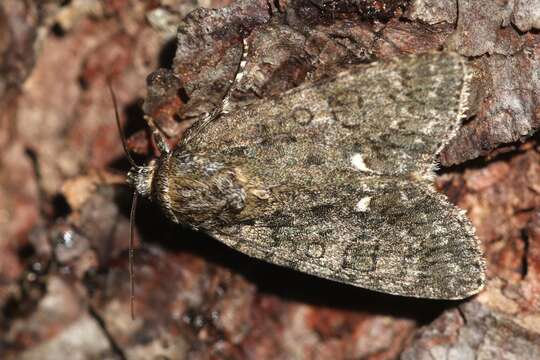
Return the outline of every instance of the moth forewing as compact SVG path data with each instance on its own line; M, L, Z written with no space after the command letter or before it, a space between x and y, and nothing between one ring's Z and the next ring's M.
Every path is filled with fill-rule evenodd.
M188 224L206 231L230 246L248 255L317 276L391 294L439 299L460 299L480 291L485 282L485 267L480 244L467 217L432 188L433 166L436 154L455 132L463 115L470 76L464 61L456 54L434 53L404 57L391 61L355 67L329 80L300 87L275 98L262 100L247 107L192 127L182 145L158 159L152 180L151 195L171 220Z

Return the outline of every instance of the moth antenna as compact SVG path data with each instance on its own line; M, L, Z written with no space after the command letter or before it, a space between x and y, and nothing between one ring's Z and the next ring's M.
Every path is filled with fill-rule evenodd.
M138 195L137 191L134 191L133 195L131 211L130 212L130 228L128 252L129 254L129 270L130 292L130 307L131 317L133 321L135 317L134 308L134 294L135 290L134 273L134 251L133 247L134 239L134 227Z
M132 204L130 212L130 225L129 236L128 253L129 263L128 267L129 271L130 293L130 312L132 320L135 320L134 303L134 294L135 290L134 275L134 251L133 247L134 239L134 226L138 195L137 191L133 192ZM139 168L139 167L130 155L128 150L126 138L121 126L120 121L116 96L111 83L111 79L107 79L107 83L111 96L113 104L116 122L123 147L127 158L132 167Z
M140 166L138 166L130 155L128 150L126 138L121 126L120 121L118 110L117 100L110 79L109 80L108 78L107 83L111 96L114 108L115 116L115 118L120 136L124 151L128 160L132 167L138 168Z

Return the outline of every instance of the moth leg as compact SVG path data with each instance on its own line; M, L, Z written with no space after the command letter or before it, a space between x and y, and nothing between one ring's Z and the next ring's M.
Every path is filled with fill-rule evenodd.
M247 57L249 49L249 46L246 38L243 38L242 45L242 56L240 61L238 64L235 76L224 95L220 104L209 113L205 114L203 118L197 121L193 127L192 125L192 131L188 133L184 141L185 143L189 142L194 138L210 123L217 118L223 113L228 113L230 110L230 98L232 91L245 74L245 69L247 62Z
M163 134L159 129L153 119L153 118L147 115L144 115L144 118L152 132L152 135L156 144L158 148L161 153L169 154L171 150L170 149L167 143Z
M238 65L235 77L231 83L222 101L220 112L226 113L229 111L230 101L230 96L232 91L239 82L245 75L245 68L247 64L247 57L249 50L249 46L246 38L243 38L242 43L242 55L241 60Z

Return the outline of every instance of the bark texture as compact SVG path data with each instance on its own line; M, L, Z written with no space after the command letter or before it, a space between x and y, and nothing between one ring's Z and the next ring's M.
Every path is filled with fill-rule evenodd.
M442 0L284 0L200 1L167 0L151 1L119 0L25 1L5 0L0 3L0 297L0 359L104 359L146 359L162 357L173 359L407 359L540 358L540 144L537 132L540 119L540 1ZM119 102L122 122L132 150L146 155L154 151L144 129L143 112L153 116L174 145L194 118L218 105L236 71L244 37L249 45L246 73L233 92L232 109L305 83L321 80L354 64L390 58L400 54L448 49L468 58L475 70L473 106L463 128L441 153L437 188L468 213L485 248L489 280L486 291L463 302L419 300L380 294L319 279L250 259L204 235L169 223L153 204L142 201L137 212L135 320L130 319L127 250L129 231L130 190L121 184L128 165L118 138L107 81L110 77Z

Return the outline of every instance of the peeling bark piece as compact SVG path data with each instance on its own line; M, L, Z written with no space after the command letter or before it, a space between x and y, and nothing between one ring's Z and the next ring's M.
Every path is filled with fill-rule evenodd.
M146 79L147 87L147 94L142 107L144 113L152 117L156 122L160 130L168 136L172 136L177 135L180 131L180 126L175 119L183 104L180 94L182 87L180 80L175 76L173 72L167 69L158 69L150 74Z
M346 20L337 20L332 24L315 24L311 27L305 27L302 23L297 12L290 10L288 16L289 24L282 24L278 21L274 21L257 29L249 38L250 47L248 53L248 60L245 70L245 75L236 87L236 92L242 93L243 97L254 96L261 97L277 95L306 81L312 82L325 77L333 75L349 65L367 62L372 57L369 49L375 41L376 37L372 29L364 24L356 24Z
M239 83L239 90L245 93L250 92L259 96L271 94L276 95L286 90L294 84L299 84L303 82L307 74L312 67L303 50L307 40L305 35L288 26L274 23L258 30L250 39L252 44L250 57L246 69L245 83Z
M414 0L407 10L406 17L412 20L419 20L425 23L432 25L444 22L454 24L457 19L457 4L455 1L443 0Z
M457 28L453 35L449 38L447 44L450 50L456 51L465 56L479 56L486 53L491 54L497 51L497 47L498 33L501 28L508 25L512 9L511 2L500 2L488 0L484 1L472 0L458 0L458 15ZM518 35L514 30L512 34L514 41L517 41Z
M204 111L209 112L216 107L234 76L238 60L241 56L241 34L248 33L256 26L267 22L270 18L267 1L263 0L251 1L243 0L221 9L208 9L200 8L190 13L179 26L177 36L177 48L172 71L184 82L186 92L194 101L189 104L190 108L199 107L196 112Z
M540 125L540 79L537 72L540 67L540 53L534 51L529 53L522 52L512 57L497 55L482 58L477 61L478 73L482 76L480 89L485 93L478 95L483 98L480 104L475 118L460 129L457 136L453 138L440 155L441 164L447 166L460 163L486 154L500 144L513 142L530 136Z
M540 0L516 0L514 7L514 11L512 15L512 22L522 31L528 31L534 28L536 29L540 29Z

